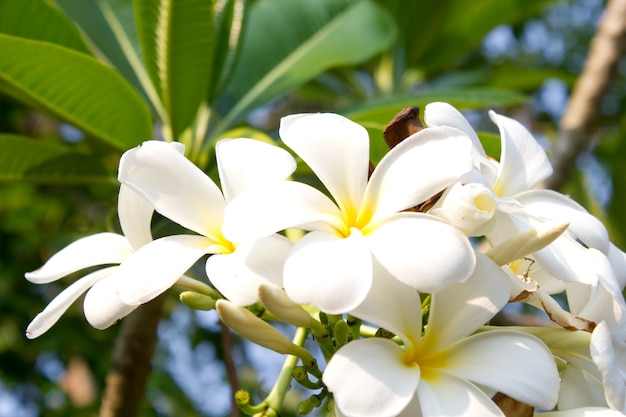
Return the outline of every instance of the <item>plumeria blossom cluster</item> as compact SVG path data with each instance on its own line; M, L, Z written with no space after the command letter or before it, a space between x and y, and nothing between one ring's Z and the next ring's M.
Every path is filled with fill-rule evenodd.
M330 415L354 417L433 416L617 416L626 414L626 305L622 294L626 281L626 255L610 241L605 226L579 204L558 192L537 188L553 172L546 153L521 123L494 112L488 113L501 135L500 159L489 158L472 126L459 111L447 103L431 103L424 110L425 127L415 120L406 136L391 138L391 148L375 167L370 163L368 131L361 126L338 114L298 114L282 118L279 135L285 147L246 138L220 140L215 149L220 186L185 157L182 145L151 140L123 154L119 168L120 190L118 212L123 234L102 233L80 239L53 256L38 270L25 274L33 283L48 283L91 266L104 266L71 284L38 315L26 330L31 339L47 331L84 291L84 314L91 325L103 329L176 285L185 287L179 299L192 308L216 311L224 324L248 340L288 356L272 392L256 405L245 390L235 394L238 404L247 415L279 415L286 391L293 381L315 392L297 406L302 415L317 409ZM498 319L503 307L522 302L548 314L543 326L505 325ZM182 233L154 239L150 228L153 211L181 226ZM295 155L315 174L317 187L292 179L297 166ZM270 324L277 320L297 327L292 341ZM191 278L190 269L202 262L209 282ZM305 348L306 340L318 342L318 353Z

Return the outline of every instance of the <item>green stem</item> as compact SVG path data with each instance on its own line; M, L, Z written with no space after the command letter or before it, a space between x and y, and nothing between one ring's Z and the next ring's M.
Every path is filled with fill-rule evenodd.
M298 357L292 355L288 355L285 361L275 384L265 401L269 406L275 410L280 410L286 394L290 385L292 377L292 372L298 361ZM303 344L307 333L307 330L303 328L298 328L292 342L300 347Z

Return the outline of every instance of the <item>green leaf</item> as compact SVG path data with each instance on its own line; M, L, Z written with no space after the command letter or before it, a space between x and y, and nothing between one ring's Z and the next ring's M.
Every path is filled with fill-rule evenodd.
M237 60L239 54L244 25L248 9L248 0L226 0L214 2L215 25L214 29L215 35L215 53L213 61L213 70L209 88L208 103L212 105L227 84L233 74L232 70Z
M220 104L227 112L220 130L224 130L253 107L265 104L274 97L304 83L329 68L359 63L390 46L396 35L394 22L386 11L371 1L325 0L259 0L251 6L240 57L229 85Z
M86 1L64 0L54 0L61 10L77 24L98 55L117 69L123 77L141 93L150 104L153 110L162 121L165 117L159 98L144 68L141 60L134 22L134 13L131 0L98 0Z
M48 112L123 151L152 137L152 124L149 109L133 89L116 71L85 55L63 47L44 42L28 40L0 34L0 90L27 104Z
M537 91L547 79L557 79L561 80L571 87L578 77L569 71L553 68L518 68L507 66L506 67L498 68L494 71L485 79L485 83L492 87L532 92Z
M107 172L99 158L72 150L70 146L43 140L36 140L18 135L6 135L0 134L0 181L25 181L41 183L60 183L64 184L71 183L115 183L115 177Z
M177 138L192 123L201 104L205 99L208 93L211 76L214 43L213 14L213 6L211 1L201 0L178 1L174 0L134 0L136 23L140 43L146 68L168 115L172 138Z
M387 123L404 107L413 106L423 107L430 102L441 101L447 102L460 109L475 108L482 108L490 106L501 106L521 104L527 102L528 98L521 93L503 90L484 88L473 88L474 89L428 91L423 93L397 95L371 100L365 103L341 110L340 113L353 120L369 128L383 130Z
M551 0L474 0L469 8L465 0L441 0L429 2L408 0L376 0L392 12L400 29L400 41L406 50L407 66L416 67L428 74L432 74L455 64L457 60L473 48L480 44L488 32L500 24L520 22L529 17L540 13Z
M64 46L87 54L91 54L79 31L69 18L46 0L32 0L26 1L0 0L0 32L6 34L29 39L45 41Z

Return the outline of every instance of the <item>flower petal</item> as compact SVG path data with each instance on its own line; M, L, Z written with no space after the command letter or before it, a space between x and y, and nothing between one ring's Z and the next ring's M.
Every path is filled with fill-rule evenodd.
M448 103L444 102L434 102L426 105L424 111L424 120L428 127L448 126L456 128L464 132L472 141L472 146L477 154L486 157L486 154L480 141L476 133L470 124L460 111Z
M26 336L30 339L36 338L46 332L54 325L70 306L74 302L86 291L96 283L109 277L117 267L108 267L89 274L73 283L59 294L47 305L45 309L34 318L28 326L26 332Z
M109 277L109 279L103 279L96 283L86 294L83 306L85 316L90 325L97 329L105 329L116 323L117 321L126 316L136 309L137 305L132 306L125 304L121 301L117 292L117 287L118 283L114 277Z
M626 285L626 254L614 244L610 242L609 250L607 255L610 262L613 268L619 286L622 290Z
M39 284L48 283L59 279L69 274L85 268L99 265L112 264L119 264L130 254L131 250L130 246L126 238L122 235L111 233L100 233L82 238L70 244L55 254L40 268L34 271L26 273L25 277L28 281Z
M393 417L402 411L409 403L415 394L416 389L420 380L420 372L418 366L406 366L403 362L403 350L392 341L380 337L348 343L333 355L323 374L323 381L334 396L336 406L347 416L372 417Z
M309 224L317 222L326 222L340 228L344 228L341 213L335 204L325 195L311 186L297 182L285 181L266 186L260 186L247 190L235 198L226 207L223 231L224 236L233 242L242 242L270 235L288 228L305 227ZM316 227L325 230L332 231L334 227L317 223Z
M569 236L564 234L560 236L548 246L533 254L534 259L549 273L557 278L567 282L577 282L585 284L593 284L597 283L598 277L595 268L596 263L595 256L591 251L575 241Z
M588 249L573 239L567 232L555 239L551 244L531 255L546 272L558 279L569 282L577 282L587 284L594 284L598 280L594 265L596 261ZM496 246L512 235L525 232L534 228L541 228L545 221L534 217L525 212L499 213L496 226L486 235L492 246Z
M125 184L146 197L159 213L184 227L206 236L221 236L221 230L225 202L221 192L217 186L210 178L183 155L170 143L155 141L147 141L140 146L124 153L120 161L118 178L121 183Z
M622 417L625 415L617 411L609 409L611 408L593 407L585 407L569 410L559 411L539 413L534 414L537 417Z
M424 111L424 120L428 127L445 126L456 128L464 132L472 140L472 156L475 162L477 162L481 172L486 177L490 184L496 177L496 172L493 164L489 161L482 145L476 133L468 121L462 113L448 103L438 102L427 104Z
M421 380L417 388L422 416L436 416L457 417L470 416L493 417L504 417L504 415L494 402L483 392L472 384L456 377L443 372L433 372L436 376L431 380Z
M588 212L581 206L572 199L557 192L552 190L532 190L516 195L514 198L524 206L524 211L529 214L538 218L558 220L560 221L569 222L568 232L572 233L576 238L581 240L588 247L592 247L606 254L609 250L609 240L608 233L602 222Z
M553 170L545 151L525 127L517 121L490 111L489 115L493 122L498 125L500 131L502 147L498 177L493 187L494 191L501 197L510 197L530 189L551 175Z
M598 277L598 284L592 286L589 299L583 309L577 311L570 307L571 311L578 314L583 317L598 322L605 320L609 325L621 322L623 318L626 307L622 293L608 258L598 251L594 249L589 249L588 252L596 261L593 265Z
M177 235L160 238L144 246L122 263L116 273L116 278L118 285L117 291L122 302L129 305L136 305L146 303L159 295L169 288L201 257L205 254L210 253L214 245L211 240L201 236L187 235Z
M339 206L344 212L355 216L362 199L367 181L369 165L369 137L365 128L340 115L329 113L319 113L317 114L298 114L285 117L281 119L279 134L284 143L294 150L313 171L330 192Z
M123 233L132 248L136 251L142 246L153 240L151 230L151 222L154 209L144 197L123 184L120 188L118 200L118 215Z
M605 321L597 325L592 334L590 347L592 358L600 371L605 391L605 397L610 407L626 413L626 388L622 371L619 366L624 366L623 357L624 352L620 356L613 343L614 339ZM624 345L620 346L624 350Z
M372 259L366 241L357 229L353 229L352 234L346 238L340 238L336 235L323 232L312 232L304 236L294 247L286 261L284 272L284 281L285 291L294 302L301 304L311 304L323 311L332 314L339 314L348 312L360 304L370 290L372 279Z
M460 130L446 127L438 127L424 129L404 140L384 156L372 174L367 186L360 215L371 218L370 222L375 223L383 220L390 215L419 204L458 181L460 177L472 170L471 142Z
M366 236L373 254L383 266L395 277L402 282L422 292L432 293L438 291L450 282L462 282L472 273L475 263L475 257L474 252L467 238L457 229L436 217L421 213L398 213L387 220Z
M606 405L606 401L604 398L604 390L599 380L585 372L576 366L568 365L561 374L561 384L559 392L558 407L563 410L592 406L600 407Z
M371 288L365 300L351 312L352 315L381 327L393 333L402 339L406 345L417 343L421 339L422 317L420 296L416 290L397 280L384 269L377 260L373 258L373 279Z
M276 146L253 139L241 138L239 139L226 139L218 141L216 149L217 162L221 185L225 199L229 201L246 188L272 181L285 180L296 170L296 160L286 151Z
M282 288L283 267L288 254L293 245L288 239L279 235L271 235L253 242L238 245L235 251L229 254L217 254L210 257L206 264L206 271L209 279L218 291L232 302L241 306L248 306L258 301L259 286L263 283L272 283Z
M438 351L467 336L494 317L508 301L510 293L510 280L504 271L492 261L484 255L476 253L476 266L471 276L464 283L454 283L447 286L432 296L429 319L423 343L433 351Z
M493 330L474 335L459 342L442 352L446 359L444 367L447 372L456 376L501 392L523 403L545 410L551 409L556 405L559 387L559 376L553 356L544 343L534 336L514 330Z

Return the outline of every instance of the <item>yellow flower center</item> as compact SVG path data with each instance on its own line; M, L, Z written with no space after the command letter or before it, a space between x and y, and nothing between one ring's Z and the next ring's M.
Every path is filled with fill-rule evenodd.
M416 345L408 345L402 359L405 366L410 368L418 366L420 370L420 377L425 380L432 381L437 377L439 371L446 368L448 357L446 353L441 351L435 352L434 347L432 343L423 343L423 342Z
M495 200L489 195L484 194L480 194L475 197L474 202L475 207L479 210L487 212L490 212L494 210L497 204Z
M404 363L407 367L411 367L418 366L420 370L420 378L427 381L433 382L437 377L440 371L446 367L447 355L441 353L441 352L433 354L426 354L429 352L418 352L410 358L405 358Z

